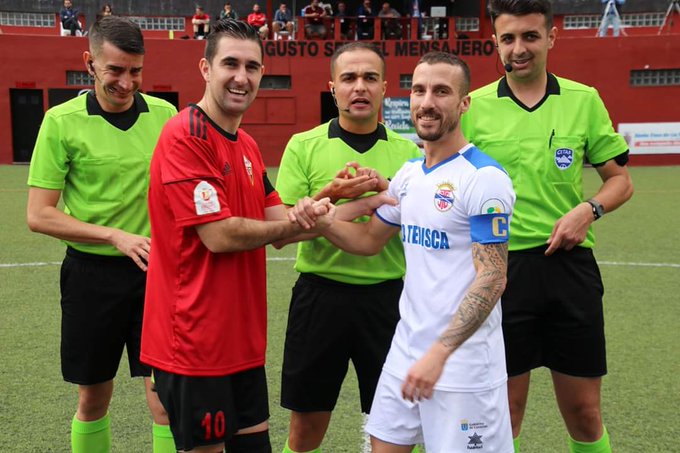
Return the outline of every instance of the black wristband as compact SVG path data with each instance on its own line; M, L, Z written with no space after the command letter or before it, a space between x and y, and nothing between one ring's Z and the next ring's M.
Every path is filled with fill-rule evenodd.
M591 206L594 218L594 220L597 220L602 217L605 213L604 208L601 203L600 204L597 200L590 198L592 199L587 200L587 201Z

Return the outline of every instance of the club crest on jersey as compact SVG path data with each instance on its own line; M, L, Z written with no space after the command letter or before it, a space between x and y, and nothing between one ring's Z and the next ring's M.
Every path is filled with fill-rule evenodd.
M246 170L250 178L251 182L251 184L254 184L253 171L253 166L251 161L244 155L243 157Z
M220 212L220 206L216 190L212 185L205 181L201 181L196 186L194 190L194 202L197 215L202 215Z
M445 212L451 209L455 200L453 192L455 190L452 184L445 182L447 183L438 184L437 189L434 196L434 204L437 210L441 212Z
M566 170L572 165L574 156L574 151L569 148L559 148L555 150L555 155L554 160L557 167L561 170Z

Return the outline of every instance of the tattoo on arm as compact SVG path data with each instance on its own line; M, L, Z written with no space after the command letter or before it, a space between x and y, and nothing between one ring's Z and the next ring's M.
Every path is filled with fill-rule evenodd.
M507 243L497 244L485 244L473 243L472 247L473 261L477 273L475 279L469 288L446 330L440 337L440 342L452 352L465 342L479 327L486 319L498 301L505 287L507 266Z

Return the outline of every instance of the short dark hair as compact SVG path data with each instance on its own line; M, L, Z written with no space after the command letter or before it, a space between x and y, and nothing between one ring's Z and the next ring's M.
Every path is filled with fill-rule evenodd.
M379 47L372 43L368 42L355 41L344 45L336 49L331 58L330 65L331 76L333 77L335 72L335 65L338 57L344 53L359 50L367 50L373 52L380 58L382 65L382 73L381 75L384 79L386 70L386 64L384 56Z
M468 94L471 80L470 71L468 65L462 60L455 55L449 53L438 51L433 51L427 53L421 57L416 66L416 67L421 64L427 64L432 65L440 63L448 64L452 66L461 68L464 76L463 82L461 86L461 94L464 96Z
M489 0L488 10L493 24L500 15L505 14L509 14L515 16L523 16L535 13L545 15L546 26L549 30L553 25L553 18L552 5L550 0Z
M108 42L124 52L129 54L140 55L145 55L144 40L140 27L135 23L128 19L120 16L104 16L92 25L88 34L90 48L93 54L97 54L101 49L104 42Z
M206 44L204 56L209 63L211 63L216 53L219 40L223 37L228 37L241 40L250 40L256 42L260 47L262 61L264 58L264 51L262 43L260 39L258 30L252 26L244 22L226 18L216 22L211 28L211 32L206 36Z

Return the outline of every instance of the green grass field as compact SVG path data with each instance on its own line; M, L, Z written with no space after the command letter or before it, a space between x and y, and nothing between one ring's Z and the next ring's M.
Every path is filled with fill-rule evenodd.
M634 198L625 206L597 223L598 245L596 251L606 285L605 302L609 371L603 386L603 412L615 452L677 452L680 438L680 254L680 237L675 230L680 223L680 167L631 168L636 188ZM77 399L76 387L62 381L59 363L59 329L60 319L58 277L64 246L55 239L30 232L25 224L26 180L28 166L0 166L0 205L2 209L0 245L0 452L69 452L69 430ZM279 407L279 379L288 302L296 274L292 268L295 247L289 246L280 251L270 250L268 268L270 326L269 331L268 370L270 388L271 436L275 452L280 451L287 432L288 413ZM114 452L151 452L150 420L143 395L142 381L130 379L125 359L120 368L111 408ZM566 452L566 435L553 398L549 377L544 369L533 373L533 385L522 438L523 453ZM361 421L355 379L351 369L323 447L325 452L360 452L362 445ZM586 170L586 194L593 193L599 181L594 170Z

